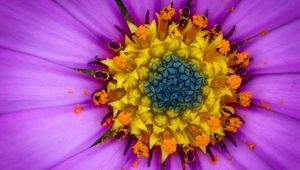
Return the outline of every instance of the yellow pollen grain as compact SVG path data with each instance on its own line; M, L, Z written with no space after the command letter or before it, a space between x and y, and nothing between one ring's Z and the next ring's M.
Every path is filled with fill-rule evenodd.
M74 113L78 114L83 110L85 109L79 104L76 104L74 111Z
M206 147L210 142L210 136L208 134L204 133L201 134L196 136L196 145L199 147Z
M230 118L228 124L225 128L225 130L229 131L230 132L237 132L237 129L244 123L238 118Z
M238 101L240 105L246 107L250 105L252 98L252 96L250 92L241 92L239 93L238 94Z
M120 123L125 126L129 124L130 123L132 118L132 114L129 112L121 111L118 115L118 117L117 118Z
M236 90L237 89L240 87L242 80L242 78L238 75L230 75L227 79L226 83L229 85L230 89Z
M144 26L142 25L138 27L136 34L140 39L144 41L148 38L149 34L148 29Z
M113 58L113 62L115 66L116 65L118 68L122 69L126 68L127 64L127 62L124 58L120 56L117 56Z
M210 117L208 121L207 122L209 127L211 131L214 131L220 128L221 126L221 122L218 118L214 117Z
M247 61L249 58L249 53L247 52L243 52L245 53L237 53L236 58L236 62L235 60L236 64L240 64L245 63L248 65Z
M223 55L227 55L227 53L230 49L230 42L227 40L223 39L219 44L217 47L218 50L219 48L219 52Z
M192 18L192 23L199 28L206 28L208 24L208 20L206 16L202 15L194 15Z
M162 149L170 154L174 153L175 152L176 152L177 147L177 143L175 138L167 138L163 140Z
M172 18L175 14L176 13L174 7L173 9L172 5L169 5L162 10L160 12L161 19L167 21L171 20Z
M107 104L108 102L108 93L104 90L100 90L102 91L96 92L93 96L93 102L97 105L103 104Z
M136 160L132 163L132 167L136 168L138 164L138 160Z
M133 151L138 157L143 156L147 158L149 157L149 148L144 144L140 141L138 141L133 147Z

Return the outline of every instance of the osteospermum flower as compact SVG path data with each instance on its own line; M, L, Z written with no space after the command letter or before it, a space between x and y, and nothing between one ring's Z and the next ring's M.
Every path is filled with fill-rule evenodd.
M132 0L114 1L70 1L66 0L44 1L18 1L13 0L0 2L1 81L0 124L1 128L0 153L1 157L0 166L6 169L163 169L296 169L299 165L299 112L300 86L298 46L300 24L298 8L300 4L298 0L282 1L261 0L197 1L136 1Z

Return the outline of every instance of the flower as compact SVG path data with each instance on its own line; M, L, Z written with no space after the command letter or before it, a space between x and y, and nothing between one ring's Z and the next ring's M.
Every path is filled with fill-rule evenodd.
M134 165L138 169L147 168L147 159L140 159L137 163L135 156L124 156L122 152L127 143L123 139L118 142L108 141L90 148L90 147L109 127L100 128L99 124L109 109L91 104L89 98L92 93L105 85L80 73L76 72L73 68L80 68L91 69L87 64L96 54L100 60L105 56L114 56L104 43L108 41L123 42L122 36L114 25L129 31L116 3L108 1L18 1L12 0L1 2L0 11L1 21L0 25L1 65L0 71L1 81L0 123L1 129L0 151L1 157L0 166L9 169L45 169L49 168L64 169L68 168L85 169L130 169ZM299 166L299 148L298 143L299 117L297 104L299 100L299 58L297 54L299 35L299 14L297 10L300 4L297 0L292 0L288 2L282 0L276 1L267 0L263 1L237 1L233 0L228 2L212 1L193 1L191 14L205 14L208 10L208 27L213 28L214 24L221 24L224 33L229 33L235 24L235 30L229 38L230 42L238 42L251 39L243 45L243 50L248 52L251 59L248 72L251 76L246 84L242 85L241 90L251 92L253 105L246 108L242 107L236 108L245 122L235 137L237 148L232 145L227 145L229 154L213 147L211 151L215 154L217 162L212 164L206 155L202 154L193 163L203 168L232 169L254 168L259 169L290 169ZM142 5L140 1L124 0L125 5L134 23L140 25L144 23L146 11L149 10L149 21L155 19L155 13L171 3L168 1L147 1ZM177 154L168 158L165 165L170 169L177 169L182 167ZM157 170L160 166L159 150L154 150L151 167ZM185 6L185 1L175 1L174 6L176 11ZM107 76L106 72L97 75ZM172 146L175 141L170 139Z

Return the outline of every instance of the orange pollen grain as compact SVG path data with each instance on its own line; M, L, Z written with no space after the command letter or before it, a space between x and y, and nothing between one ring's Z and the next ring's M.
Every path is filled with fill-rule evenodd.
M211 116L207 122L209 127L211 131L214 131L220 128L221 126L221 122L218 118L212 117Z
M219 48L219 52L223 55L227 55L227 53L230 49L230 42L227 40L223 39L219 44L217 47L218 50Z
M104 90L100 90L102 91L96 92L93 96L93 102L97 105L103 104L107 104L108 102L108 93Z
M85 95L88 95L88 91L87 90L83 90L83 92L81 92Z
M175 138L167 138L163 140L162 149L167 152L171 154L175 152L176 152L177 147L177 143Z
M227 79L226 83L229 85L230 89L236 90L237 89L240 87L242 80L242 78L238 75L230 75Z
M227 131L232 132L237 132L237 129L244 123L238 118L230 118L228 124L225 128Z
M230 9L231 12L233 12L235 8L233 7L235 6L231 6Z
M247 52L243 52L245 53L238 53L236 56L236 62L235 60L236 64L246 63L245 62L247 63L248 58L249 60L249 53Z
M138 27L136 34L140 39L145 41L148 37L149 35L148 29L144 26L142 25Z
M66 93L70 94L74 94L74 91L69 91Z
M194 15L192 18L192 23L199 28L206 28L208 24L208 20L206 16L202 15Z
M264 36L269 32L265 30L261 31L259 33L260 36Z
M265 101L260 101L259 105L264 108L268 110L272 109L271 108L270 104L263 102Z
M79 105L81 104L76 104L74 111L74 113L78 114L83 110L85 109L81 106Z
M253 143L249 143L247 144L250 150L253 150L255 146L255 144Z
M124 58L120 56L117 56L113 58L113 62L115 66L116 65L118 68L122 69L126 68L127 64L127 62Z
M138 141L133 147L133 151L138 157L143 156L147 158L149 157L149 148L144 144L140 141Z
M174 7L173 9L172 5L169 5L162 10L160 12L161 19L167 21L171 20L172 18L175 14L176 13Z
M210 136L208 134L204 133L201 134L196 136L196 145L199 147L206 147L210 142Z
M136 168L138 164L138 160L136 160L132 163L132 167Z
M238 93L238 100L239 104L245 107L249 106L251 102L252 98L252 96L250 92L242 92Z
M132 113L123 111L121 111L118 115L118 117L117 118L120 123L125 126L129 124L131 121L132 117Z

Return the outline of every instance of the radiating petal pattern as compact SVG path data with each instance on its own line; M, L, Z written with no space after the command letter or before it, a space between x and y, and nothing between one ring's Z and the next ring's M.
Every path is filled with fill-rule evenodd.
M58 106L72 104L83 103L89 101L91 93L98 89L102 86L100 82L98 82L91 78L73 70L49 62L35 57L4 49L0 49L0 85L1 89L0 94L0 113L4 113L36 108ZM85 89L89 94L84 94Z
M251 91L253 98L253 103L256 105L278 112L300 119L300 109L298 105L300 100L300 74L275 74L273 75L258 75L252 78L246 85L242 87L242 91Z
M87 63L92 60L93 60L96 55L101 56L105 56L109 54L100 47L101 44L98 39L83 26L57 5L51 1L36 0L34 1L22 1L13 0L9 1L0 1L0 21L1 19L0 28L0 46L35 55L48 60L71 67L87 67Z
M114 28L114 25L117 25L124 29L127 29L127 26L115 1L106 1L84 0L53 0L77 20L85 26L98 37L103 38L107 40L112 40L120 42L123 40L121 34L118 30Z
M127 154L125 157L122 153L126 143L124 140L120 141L121 142L110 141L97 145L65 161L58 165L53 168L58 170L63 169L68 169L79 170L86 169L90 170L97 169L120 169L125 165L129 158Z
M223 25L225 32L229 32L229 31L233 25L236 25L236 32L232 35L231 40L239 41L250 37L258 34L262 31L269 31L276 28L284 25L300 17L300 13L298 12L298 8L300 4L300 0L288 0L290 1L282 0L258 0L254 1L250 0L242 0L235 8L233 12L229 14L229 15L224 22Z
M300 124L299 120L283 115L279 114L263 109L255 107L250 108L237 110L240 113L247 114L244 118L246 122L241 130L244 137L242 139L252 143L255 145L253 152L257 153L257 154L275 169L293 169L300 166L300 149L298 146L298 142L300 138L298 133L300 129Z
M300 32L300 19L293 22L273 31L262 37L258 37L258 38L254 40L249 42L249 45L246 44L245 50L249 52L249 53L253 59L250 64L249 71L254 74L278 73L293 72L300 72L300 57L299 53L300 39L300 34L297 33Z
M63 160L89 147L98 137L103 132L100 128L99 123L107 109L105 108L96 108L92 105L82 105L85 109L79 114L73 113L74 105L60 107L32 110L17 112L10 114L0 115L0 133L1 137L0 144L0 160L0 167L4 167L7 169L48 169Z

